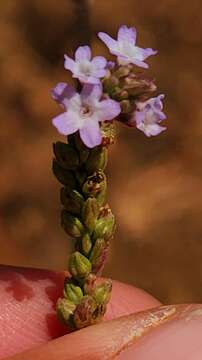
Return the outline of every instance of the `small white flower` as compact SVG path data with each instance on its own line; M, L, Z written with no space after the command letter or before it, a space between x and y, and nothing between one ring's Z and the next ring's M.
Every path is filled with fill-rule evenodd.
M144 102L140 102L136 104L138 109L134 112L133 116L130 121L130 125L133 126L135 122L137 128L142 131L144 132L147 137L155 136L159 134L163 131L167 128L159 125L160 122L166 119L166 115L163 112L163 105L162 100L165 96L162 94L158 96L150 99Z
M115 40L105 33L101 32L98 33L98 37L104 42L109 49L112 54L118 56L118 61L120 65L126 65L132 63L136 65L144 68L148 68L148 64L143 61L148 57L157 53L158 52L150 48L143 49L135 45L136 43L136 39L137 35L136 30L134 27L129 28L124 25L120 27L118 32L118 36L117 40Z
M59 83L52 91L53 98L62 105L66 112L64 112L53 119L53 124L62 135L69 135L79 131L81 139L87 147L92 148L101 144L102 140L101 132L99 122L108 120L112 120L118 116L121 110L119 103L111 99L101 100L102 94L102 85L97 85L85 84L82 89L81 93L77 93L74 88L64 83Z
M100 78L104 77L106 73L106 68L107 62L105 58L101 56L98 56L94 57L91 61L91 50L89 46L81 46L76 50L75 55L75 60L72 59L66 55L64 56L65 58L64 67L72 72L74 78L78 78L82 83L99 84L100 84Z

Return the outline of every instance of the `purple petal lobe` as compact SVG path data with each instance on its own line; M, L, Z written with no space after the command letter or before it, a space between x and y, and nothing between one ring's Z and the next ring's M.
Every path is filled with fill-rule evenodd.
M57 128L58 132L63 135L69 135L77 131L78 129L78 121L74 121L76 120L73 113L66 112L59 115L52 120L53 125Z
M109 49L111 49L117 46L117 41L116 41L107 34L103 32L99 32L98 35L98 36L105 44Z
M118 32L118 41L126 41L132 43L134 45L135 45L137 33L136 34L136 29L134 27L130 27L130 28L124 25L122 26L121 26Z
M85 84L82 89L81 94L82 101L85 102L90 103L88 102L93 102L100 99L102 94L102 86L100 85Z
M87 147L92 148L96 146L101 144L102 139L101 132L99 127L99 123L96 120L92 119L87 119L85 125L81 130L80 128L80 136L82 140Z
M75 55L75 60L78 61L85 60L89 60L90 62L91 56L91 50L89 46L81 46L76 50Z
M100 69L93 71L93 73L94 77L95 75L99 78L101 78L105 76L106 74L106 70L104 69ZM100 84L100 79L99 82Z
M145 48L136 47L142 58L142 60L144 60L148 57L152 55L156 55L158 52L158 51L151 49L153 48L149 48L143 49Z
M156 136L160 134L162 132L166 130L166 127L163 127L157 124L150 124L149 126L145 127L142 126L142 124L138 125L137 124L137 128L142 131L144 132L144 133L147 137Z
M103 57L101 56L97 56L92 59L92 64L96 66L95 67L98 69L102 69L105 68L107 64L107 60Z
M54 100L61 104L65 107L67 107L70 100L76 93L75 89L71 86L68 85L68 84L61 82L56 85L56 87L51 90L51 94Z
M110 100L104 100L100 102L99 111L99 121L111 120L115 118L119 115L121 111L120 104L117 102L113 100L109 99Z
M72 71L74 70L75 64L74 60L73 60L69 57L66 55L64 55L65 61L64 60L64 65L65 69Z

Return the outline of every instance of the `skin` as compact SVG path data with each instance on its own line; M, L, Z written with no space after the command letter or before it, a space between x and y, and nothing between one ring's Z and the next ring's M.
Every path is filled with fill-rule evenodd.
M56 300L61 293L65 274L44 270L26 269L0 266L0 359L15 360L53 360L86 359L91 360L119 359L158 360L162 359L167 360L198 360L202 358L202 344L201 340L202 320L202 305L161 306L158 300L141 290L125 284L119 283L114 281L112 297L105 319L102 323L71 333L58 323L54 309Z

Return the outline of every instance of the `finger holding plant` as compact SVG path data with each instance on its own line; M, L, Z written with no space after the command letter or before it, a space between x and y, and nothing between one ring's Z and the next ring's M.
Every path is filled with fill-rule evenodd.
M92 57L90 46L81 46L75 51L75 60L66 55L64 65L66 69L72 72L72 77L77 79L77 89L65 83L59 83L52 91L52 97L63 107L63 113L53 118L53 124L61 134L67 136L67 143L57 142L53 145L54 150L53 171L56 177L63 186L61 190L60 197L63 208L61 214L61 224L66 233L72 237L74 250L69 259L69 270L71 277L65 279L63 297L58 299L57 306L58 317L61 321L74 329L82 328L100 321L104 315L110 297L112 285L111 280L100 278L107 256L109 245L115 231L115 220L106 198L107 192L107 181L104 171L107 164L109 146L114 143L116 136L115 121L121 122L130 127L135 127L144 132L147 137L158 135L166 129L161 123L166 117L163 111L163 94L153 97L152 96L156 91L154 80L146 76L145 71L140 73L138 68L147 69L146 58L157 53L151 48L144 49L136 46L136 30L123 25L119 28L117 41L101 31L98 35L109 49L110 53L116 56L115 62L108 61L102 56Z

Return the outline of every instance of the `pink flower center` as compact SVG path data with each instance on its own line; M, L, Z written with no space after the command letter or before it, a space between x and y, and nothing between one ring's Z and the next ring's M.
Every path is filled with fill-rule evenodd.
M92 109L87 105L83 105L81 108L80 113L82 117L87 118L91 116L92 114Z

